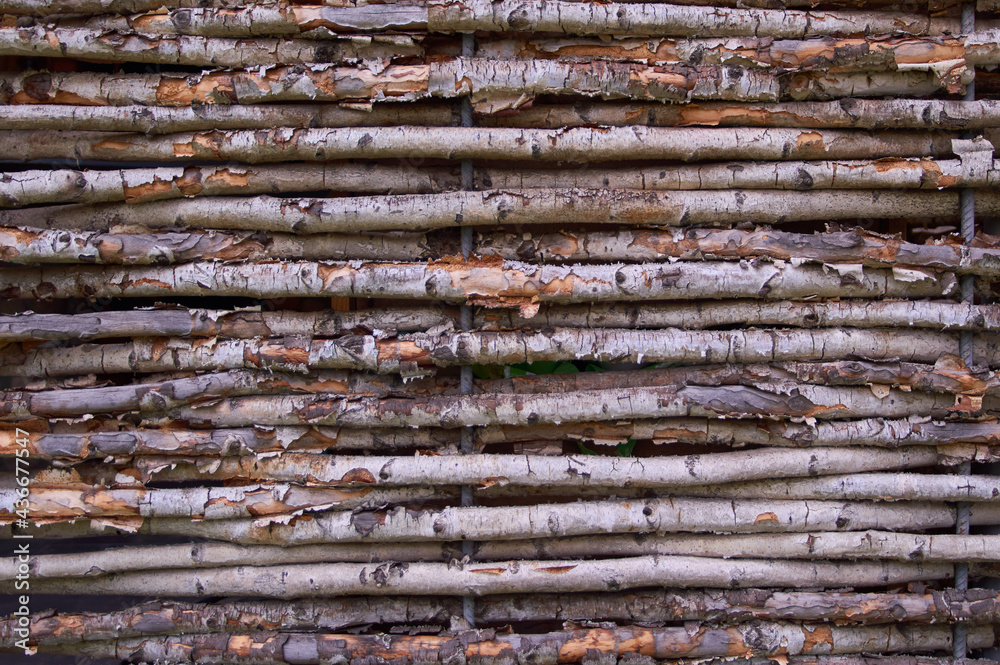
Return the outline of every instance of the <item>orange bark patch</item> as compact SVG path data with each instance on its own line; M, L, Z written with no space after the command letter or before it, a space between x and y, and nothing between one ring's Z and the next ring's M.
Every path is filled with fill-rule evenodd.
M818 648L823 652L830 650L823 645L833 646L833 639L832 630L829 626L817 625L811 631L808 626L803 626L803 634L804 638L803 649L803 653L807 654Z
M376 482L374 475L369 470L362 468L356 468L350 470L341 477L341 483L350 484L354 483L359 484L372 484Z

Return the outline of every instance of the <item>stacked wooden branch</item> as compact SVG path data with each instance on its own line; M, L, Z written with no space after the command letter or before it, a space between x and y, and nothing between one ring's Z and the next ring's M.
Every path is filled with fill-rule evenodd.
M979 0L972 30L958 0L701 0L594 2L587 0L0 0L0 461L0 530L32 554L0 561L0 580L24 593L26 611L0 619L0 649L162 663L685 663L933 665L991 662L1000 609L1000 476L988 472L1000 459L1000 159L1000 99L962 94L1000 64L1000 4ZM958 236L963 214L977 216L978 235Z

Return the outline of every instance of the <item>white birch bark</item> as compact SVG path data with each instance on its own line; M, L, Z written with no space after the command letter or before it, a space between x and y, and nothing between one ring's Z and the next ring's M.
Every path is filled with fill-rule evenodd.
M272 336L279 337L301 335L320 337L337 335L360 329L394 332L416 332L446 325L453 320L449 313L429 303L416 308L395 307L347 312L334 311L302 312L291 310L268 311L192 309L180 308L138 309L69 315L25 312L19 315L0 317L0 339L7 341L22 341L32 339L98 339L106 337L155 337L159 336L239 338L243 337Z
M942 301L844 301L822 302L798 301L771 302L760 300L737 300L728 302L676 303L645 303L640 307L631 303L616 303L541 307L533 317L521 317L517 310L495 310L478 313L476 323L482 329L557 327L602 328L682 328L692 330L729 326L835 327L842 326L862 328L926 328L942 330L969 329L979 331L996 330L1000 323L1000 309L993 305L972 305Z
M287 192L320 191L364 193L415 193L457 189L460 179L451 169L437 167L405 168L374 164L349 164L324 162L319 164L290 164L251 166L166 167L112 170L34 170L6 173L0 183L0 206L19 207L49 203L98 203L124 201L132 203L197 196L275 194Z
M770 36L776 39L801 39L810 35L923 34L961 33L960 23L954 19L935 19L919 14L887 14L876 12L812 12L788 10L728 9L712 7L696 7L647 3L612 2L600 5L562 0L556 0L540 5L520 3L515 0L492 2L485 0L429 0L429 30L444 32L473 32L478 30L498 32L546 32L583 35L624 34L635 36L695 35L714 36Z
M124 17L114 17L109 21L93 21L86 27L55 27L44 25L17 27L0 27L0 54L10 56L48 58L68 58L117 62L136 62L165 65L217 67L267 67L277 65L309 65L320 62L347 63L369 60L389 61L396 58L424 57L425 51L414 38L402 35L375 35L368 42L330 35L324 40L292 39L269 36L258 36L252 39L174 34L148 30L149 23L144 23L134 32Z
M978 422L928 421L924 419L825 421L812 423L766 420L686 419L632 420L626 423L586 423L523 427L506 426L478 428L471 433L476 449L499 444L546 441L578 441L596 445L615 445L629 439L651 441L662 446L677 443L741 446L747 444L788 447L832 446L890 448L925 445L938 447L939 455L958 447L977 454L981 448L1000 443L1000 429L989 419ZM287 451L394 451L402 449L433 449L459 445L458 429L360 429L329 427L291 427L196 430L173 428L169 430L141 428L117 421L100 421L96 432L83 423L59 426L56 431L35 432L27 446L32 458L85 460L102 457L163 456L178 455L185 459L219 456L255 455ZM0 455L13 456L18 448L12 429L0 427Z
M995 268L1000 251L986 247L942 243L922 245L903 241L895 236L885 236L858 230L807 234L791 233L771 229L757 230L687 228L678 230L622 229L600 231L541 233L480 233L475 247L481 255L495 254L505 259L546 262L637 262L641 261L768 258L778 261L825 263L846 271L845 264L860 264L871 267L908 266L931 268L1000 278L1000 269Z
M477 118L477 124L500 127L549 128L577 127L581 125L642 126L795 127L817 129L904 129L979 130L994 127L1000 119L1000 100L846 99L827 102L746 103L711 102L680 105L657 103L590 102L571 105L536 104L507 115ZM209 105L202 107L159 107L133 106L101 107L52 104L0 106L0 130L46 130L142 132L152 135L188 131L215 130L399 125L426 126L457 124L451 105L410 103L405 106L379 103L363 110L350 105L273 104L253 106L231 105ZM866 159L873 155L857 154L853 158ZM924 156L916 151L906 156ZM945 149L936 154L949 155Z
M650 488L672 488L773 479L913 468L936 465L939 456L934 448L921 446L896 450L827 448L791 449L765 449L697 455L631 458L578 455L560 456L494 454L390 457L340 456L287 453L273 457L224 457L200 474L203 479L242 479L249 481L303 482L326 487L355 487L374 488L434 485L441 486L468 485L476 486ZM982 500L971 485L968 491L969 497ZM171 480L169 468L159 480ZM825 487L837 487L837 482L825 483ZM933 491L934 485L929 483L928 491Z
M810 220L853 220L863 208L872 219L957 216L959 209L958 191L817 190L813 191L725 190L696 191L663 191L558 189L490 190L479 192L455 192L331 198L233 197L201 197L131 204L124 203L61 205L0 211L0 224L5 226L77 230L106 231L116 225L153 229L195 228L236 229L284 233L354 233L390 230L418 231L469 226L565 224L570 217L578 224L685 227L694 225L725 226L741 223L771 224ZM975 200L977 214L1000 213L1000 194L984 189Z
M954 275L926 270L826 267L754 262L693 262L564 266L536 265L489 257L466 260L451 258L425 263L310 262L223 263L197 262L166 266L53 266L0 268L0 293L9 298L89 298L219 296L264 298L321 297L428 299L512 307L541 302L567 303L623 301L755 298L783 300L807 298L878 298L901 299L942 298L953 294L957 286Z
M479 189L558 188L564 187L657 190L763 189L799 190L810 189L867 189L881 188L906 189L938 189L956 187L992 187L1000 184L1000 161L984 169L974 168L957 160L939 160L915 158L884 158L879 160L843 160L833 161L735 162L700 165L668 165L644 168L622 167L597 170L589 169L527 169L477 168L475 174Z
M438 126L454 124L453 106L437 104L377 105L361 108L354 105L322 104L280 104L249 106L235 105L206 105L191 107L115 106L117 107L64 105L54 103L23 106L0 106L0 130L65 130L121 132L143 132L147 137L177 132L218 130L328 127L409 125L414 126Z
M739 560L663 556L585 561L524 561L456 566L440 563L333 564L215 568L190 571L161 571L157 574L133 573L90 579L77 578L37 580L38 593L199 597L243 595L287 599L344 595L467 595L482 596L506 593L559 593L658 586L682 588L827 587L890 585L920 580L950 580L953 567L947 564L883 562L842 563L795 561Z
M863 159L890 157L939 157L952 155L951 135L932 132L863 132L848 130L805 130L790 128L705 127L615 127L609 128L577 127L554 129L493 127L355 127L308 129L273 127L265 131L229 130L147 136L143 134L38 130L13 130L0 134L0 158L9 160L60 159L71 153L79 159L119 161L236 161L252 163L349 159L458 159L585 162L617 161L624 155L636 160L758 160Z
M69 376L78 374L137 373L265 368L295 372L316 369L348 368L386 373L417 372L420 367L471 364L505 364L568 359L619 362L742 363L796 361L828 361L859 358L935 364L944 354L957 355L956 335L927 331L864 329L693 331L672 329L640 331L595 328L591 330L557 328L542 332L472 332L445 334L415 334L396 339L383 339L370 335L350 335L329 340L300 340L219 339L196 342L181 338L139 338L127 343L85 344L68 348L34 348L27 351L9 346L0 351L0 375L34 377ZM978 335L974 338L977 361L984 366L1000 365L1000 342L992 335Z
M199 261L247 261L256 262L300 260L328 260L411 261L434 258L437 253L432 250L425 234L394 232L351 234L319 234L299 235L279 233L265 234L249 231L224 232L209 230L188 230L181 232L147 233L105 233L85 231L39 230L11 227L0 227L0 257L7 262L23 265L58 263L87 263L101 265L160 265Z

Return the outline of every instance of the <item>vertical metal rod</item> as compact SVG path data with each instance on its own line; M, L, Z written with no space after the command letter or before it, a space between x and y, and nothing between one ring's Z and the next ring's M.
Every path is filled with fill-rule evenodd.
M466 159L461 161L461 185L463 190L470 191L474 188L474 176L472 160ZM461 236L461 252L464 259L468 260L473 252L473 229L469 225L460 228ZM462 395L470 395L473 389L472 366L464 365L460 369L460 391ZM467 594L463 599L463 618L470 627L475 627L475 598ZM470 97L462 97L461 102L461 125L465 127L473 127L473 117ZM460 448L462 454L469 454L474 452L472 428L466 427L461 430ZM463 303L460 310L460 326L463 331L471 330L473 321L472 306ZM475 48L474 35L470 33L462 34L461 53L463 57L473 57ZM474 499L471 486L463 486L461 490L461 503L462 507L473 505ZM474 553L472 541L462 540L462 557L471 559Z
M961 234L966 245L970 245L975 239L975 194L973 189L967 188L960 191ZM956 622L953 633L953 658L962 659L967 656L967 626ZM959 502L956 508L956 534L967 536L970 532L970 514L971 504L967 502ZM967 365L972 366L974 362L973 343L973 332L964 330L960 336L959 348L961 358ZM973 2L968 2L962 6L962 31L966 36L975 32L975 7ZM960 282L962 302L974 303L975 282L973 275L963 275ZM968 589L969 564L964 562L955 565L955 588L963 591ZM975 80L968 84L964 98L965 101L974 101L976 96L975 89ZM964 462L957 472L961 475L971 475L971 462Z

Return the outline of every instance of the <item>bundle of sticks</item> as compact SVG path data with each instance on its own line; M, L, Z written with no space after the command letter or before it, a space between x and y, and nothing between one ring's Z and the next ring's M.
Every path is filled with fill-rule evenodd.
M1000 561L1000 166L993 153L1000 135L1000 5L994 0L622 0L0 0L0 527L13 547L0 564L13 603L0 620L0 651L56 665L75 655L103 662L273 665L467 663L935 665L997 662Z

